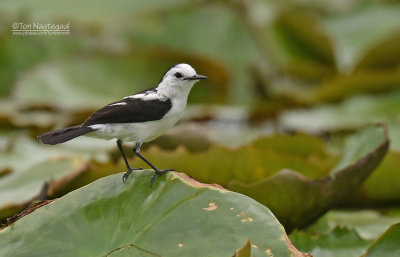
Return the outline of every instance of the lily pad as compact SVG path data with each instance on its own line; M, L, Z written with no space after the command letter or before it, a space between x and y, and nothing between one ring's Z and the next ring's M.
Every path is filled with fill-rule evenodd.
M322 147L325 143L319 138L302 134L296 135L279 135L275 137L269 137L260 139L249 145L245 145L234 149L222 146L213 145L206 151L195 153L189 151L183 147L179 147L173 151L167 151L154 147L150 147L147 151L143 153L147 158L161 167L172 167L179 171L189 170L187 174L192 176L197 180L209 183L215 183L227 186L231 180L235 179L247 183L254 183L272 175L285 168L290 168L294 170L299 170L308 176L316 178L326 175L334 165L337 158L328 154ZM138 161L135 165L140 167L146 164L136 158L133 162Z
M22 38L2 30L0 33L0 96L5 96L9 95L10 91L22 72L28 71L29 69L42 62L53 58L57 58L71 54L75 54L82 45L74 38L69 38L69 40L64 40L63 38L55 37L50 39L46 37L26 37ZM20 22L19 18L15 17L10 17L6 20L1 19L0 24L5 27L16 21ZM2 18L6 16L0 5L0 10ZM46 48L46 52L42 50Z
M310 99L303 99L311 103L328 102L338 101L358 94L372 94L389 92L391 91L400 89L400 72L396 70L392 71L373 71L362 71L348 75L339 75L327 80L310 93Z
M367 251L363 256L368 257L378 257L382 256L389 257L396 257L400 255L400 250L399 246L400 242L400 223L396 223L398 224L393 225L374 243Z
M385 93L400 89L400 73L394 65L392 69L382 70L363 70L349 74L340 74L330 77L326 77L318 86L312 87L307 87L295 80L287 79L276 80L272 85L272 90L275 95L285 97L294 102L299 102L308 105L315 105L328 102L348 101L349 97L365 94L373 95L374 94L379 94L384 95ZM376 95L371 97L376 97Z
M231 256L248 238L253 243L251 252L258 256L265 256L267 249L275 256L294 256L289 246L284 229L273 215L266 207L243 195L228 191L218 186L202 184L182 174L171 172L158 179L151 189L149 185L149 180L154 171L145 170L133 173L125 184L121 182L121 174L112 175L98 180L42 207L22 218L0 232L0 255L17 257L25 256L126 256L132 253L141 253L146 256Z
M311 133L317 133L341 130L354 130L354 129L372 122L384 122L388 124L389 135L392 149L400 149L400 135L399 131L400 123L400 91L397 90L387 94L372 96L360 96L349 98L337 105L322 105L309 109L303 109L284 112L279 118L280 122L285 129L297 131L301 131Z
M253 144L234 149L218 146L212 146L205 152L192 153L182 148L168 152L153 147L143 154L160 167L173 168L180 170L190 170L189 174L198 180L210 183L218 183L230 189L247 195L268 206L289 231L294 228L306 226L314 221L329 209L354 193L361 184L379 164L386 153L388 146L388 139L384 127L371 125L363 129L349 141L340 160L323 148L323 140L304 135L282 136L261 139ZM139 167L146 164L138 163Z
M285 72L297 76L314 79L329 75L335 72L335 64L333 50L329 39L324 33L318 21L308 15L293 11L283 11L274 23L270 24L266 30L262 32L263 38L263 45L273 58L281 67Z
M378 45L389 37L397 32L400 19L399 13L400 5L396 3L371 2L363 4L356 9L350 9L340 15L327 17L322 23L324 29L331 39L335 49L335 54L339 70L347 71L352 70L362 57L372 48Z
M28 170L22 170L18 172L12 172L4 176L0 180L0 221L19 212L30 202L38 198L45 198L49 187L49 183L56 183L56 181L71 175L76 176L81 170L85 168L85 163L82 159L72 158L64 158L66 159L52 160L48 161L31 166Z
M162 51L155 49L143 49L139 52L125 52L124 56L105 54L97 54L88 58L78 57L67 58L38 65L27 74L18 80L13 91L13 99L24 106L51 106L57 109L65 109L74 111L91 110L122 98L144 89L156 86L166 69L177 61L175 56L166 49ZM216 69L222 76L226 73L219 65L205 58L197 58L190 63L196 68L196 64L202 64L203 69L198 69L198 73L212 75ZM220 81L218 87L209 82L205 83L215 97L213 101L224 98L226 94L224 90L226 84ZM181 62L193 56L182 56ZM197 91L195 87L192 91L194 99ZM146 60L158 59L157 64Z
M237 250L236 250L234 255L232 256L235 257L250 257L251 255L251 247L250 240L247 240L244 246Z
M380 237L392 224L400 222L399 209L393 210L384 210L380 211L366 210L348 210L342 211L334 210L330 211L315 223L303 230L291 233L290 238L295 246L302 251L308 251L315 256L356 257L362 256L374 240ZM388 256L384 254L379 256Z
M352 130L357 127L372 122L383 122L387 123L391 150L380 166L375 171L366 181L357 193L346 199L346 205L353 204L353 206L379 206L391 204L398 204L400 201L399 195L400 181L398 178L398 167L400 163L400 156L398 152L400 149L400 117L399 113L400 109L400 91L396 91L392 93L378 96L364 96L354 97L347 100L338 105L325 105L306 110L290 111L283 114L281 118L281 122L285 128L300 131L306 131L314 133L319 133L339 130Z
M233 181L228 184L228 188L235 191L243 193L256 199L270 208L284 225L288 231L306 226L312 223L328 210L354 192L380 163L387 152L389 143L386 133L385 128L380 126L370 126L361 130L355 137L348 141L341 160L335 168L333 168L329 175L313 180L297 172L285 169L272 176L252 184L246 184L241 181Z
M49 192L55 187L59 190L63 189L65 185L79 176L88 168L89 160L97 160L103 163L109 159L107 153L107 142L101 145L96 144L95 140L86 139L80 139L80 142L71 142L67 144L59 146L51 147L44 145L14 131L8 135L1 134L0 137L1 142L0 147L0 171L2 171L0 178L0 221L19 212L37 198L45 198L49 196Z
M386 70L395 69L399 66L400 52L400 47L398 43L400 39L400 35L398 33L393 36L382 42L373 48L367 53L363 57L359 62L355 68L355 70L371 70L375 69L380 70Z
M292 233L291 238L295 246L299 247L303 251L310 252L313 256L340 257L359 257L364 253L366 248L370 245L371 241L368 241L361 238L353 229L337 227L328 233L323 234L309 233L301 231L296 231Z
M348 206L365 208L366 207L398 206L400 202L400 178L398 175L398 167L400 167L400 153L396 152L390 151L380 165L357 191L340 204L340 206Z

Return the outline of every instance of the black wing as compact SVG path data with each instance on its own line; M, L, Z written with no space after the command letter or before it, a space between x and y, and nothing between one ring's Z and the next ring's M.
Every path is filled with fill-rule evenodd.
M155 99L153 100L147 100L127 98L125 99L108 105L100 109L87 118L82 125L87 126L98 124L115 123L130 123L152 121L161 119L171 108L172 104L170 99L162 100Z

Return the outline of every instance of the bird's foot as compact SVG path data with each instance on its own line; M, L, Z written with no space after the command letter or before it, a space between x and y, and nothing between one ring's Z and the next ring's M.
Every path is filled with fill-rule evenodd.
M162 175L168 172L169 171L175 171L175 169L165 169L161 170L157 169L156 171L155 169L155 173L152 177L150 182L150 186L151 188L154 181L157 177Z
M139 170L143 170L143 168L129 168L127 172L124 173L123 178L122 178L124 183L125 183L129 176L132 171Z

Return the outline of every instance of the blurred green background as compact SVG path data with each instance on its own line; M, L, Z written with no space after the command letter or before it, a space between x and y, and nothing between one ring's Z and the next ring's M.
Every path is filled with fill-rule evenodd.
M35 139L37 135L55 128L79 124L96 109L146 88L154 87L169 66L183 62L191 64L198 73L210 78L195 85L190 95L188 108L182 121L166 135L143 147L144 151L156 164L173 166L203 182L228 186L231 180L253 183L264 180L286 167L314 179L327 175L341 157L346 138L365 125L379 122L387 124L390 148L384 160L360 188L331 208L345 208L331 211L310 227L298 226L287 228L296 247L303 251L309 251L315 256L361 256L371 243L392 224L400 222L399 208L400 196L400 1L357 0L342 1L288 0L284 1L252 0L211 1L207 0L133 1L126 0L110 1L49 1L8 0L0 2L0 217L3 223L35 201L57 197L103 176L124 171L115 143L85 138L80 138L62 145L49 147L39 144ZM21 36L12 34L12 25L16 23L70 24L70 35ZM196 175L196 160L209 176ZM244 172L230 176L231 166L238 166ZM147 166L135 159L133 167Z

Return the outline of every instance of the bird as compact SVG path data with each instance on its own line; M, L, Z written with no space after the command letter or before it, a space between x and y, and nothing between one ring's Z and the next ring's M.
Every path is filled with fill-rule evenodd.
M165 133L168 129L174 126L182 117L186 107L188 96L195 83L201 80L207 79L207 77L196 73L195 69L188 64L184 63L180 63L170 67L165 73L157 86L123 98L122 100L111 103L96 111L80 124L75 126L54 130L42 134L37 137L39 141L45 144L52 145L63 143L80 136L86 136L109 140L116 139L117 146L124 160L127 170L124 174L122 180L125 183L132 171L139 170L143 168L131 168L125 154L123 147L123 143L128 142L134 143L134 155L141 159L152 168L155 172L150 181L150 188L155 179L169 171L174 171L174 169L159 169L148 160L140 153L140 149L143 143L151 141Z

